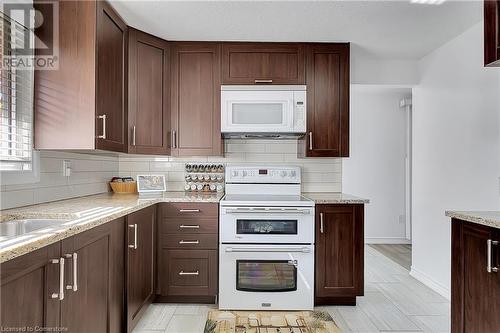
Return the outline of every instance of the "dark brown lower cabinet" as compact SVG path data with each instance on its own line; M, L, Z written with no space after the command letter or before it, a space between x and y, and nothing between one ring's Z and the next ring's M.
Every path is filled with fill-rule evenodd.
M217 295L218 273L218 203L166 203L160 205L161 216L159 220L158 271L158 284L156 301L161 302L206 303L214 303Z
M498 332L500 328L500 274L498 270L500 266L500 231L493 228L454 219L452 223L452 254L451 277L451 333L491 333ZM490 257L490 266L487 262ZM488 266L492 267L489 272ZM498 268L496 272L494 267Z
M59 293L59 272L60 244L56 243L6 262L0 265L1 284L0 289L1 300L0 313L0 327L2 332L15 328L60 327L60 311L61 301L57 298L51 298L53 294ZM52 263L52 259L57 260Z
M4 330L8 327L44 327L50 328L59 327L64 328L69 332L123 332L123 258L124 218L114 221L81 233L7 262L1 265L1 325Z
M127 273L126 277L127 303L127 331L131 332L154 297L155 259L155 247L156 243L155 239L156 231L155 233L156 206L152 206L133 213L127 216L127 224L126 261Z
M356 305L356 296L364 295L364 204L321 204L316 206L315 275L315 303L319 305L332 305L337 304Z

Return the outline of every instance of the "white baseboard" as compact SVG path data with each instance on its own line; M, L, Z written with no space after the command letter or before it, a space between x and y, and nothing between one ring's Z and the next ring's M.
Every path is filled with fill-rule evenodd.
M451 299L451 293L450 289L440 283L436 281L426 274L417 270L412 266L409 274L414 278L433 290L449 300Z
M383 238L367 237L369 238L365 238L365 243L368 244L411 244L411 240L409 240L405 238L395 238L391 237L387 238Z

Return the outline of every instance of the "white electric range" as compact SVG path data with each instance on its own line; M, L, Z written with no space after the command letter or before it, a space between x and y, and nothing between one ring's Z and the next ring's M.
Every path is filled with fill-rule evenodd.
M220 203L219 234L220 249L219 256L219 308L240 310L312 310L314 291L314 202L301 196L301 176L300 167L292 167L228 166L226 170L226 194Z

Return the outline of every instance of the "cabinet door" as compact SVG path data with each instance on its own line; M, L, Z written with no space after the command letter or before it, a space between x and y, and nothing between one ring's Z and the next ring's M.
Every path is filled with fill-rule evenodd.
M144 154L170 154L169 137L170 125L169 85L170 79L169 72L169 44L161 39L134 29L129 28L128 63L128 97L129 153Z
M171 155L178 156L222 155L222 142L220 128L220 61L221 47L219 43L200 42L192 43L174 43L172 49L172 99L171 103L172 121L172 146Z
M495 229L465 222L454 220L452 226L452 328L452 332L489 333L497 332L500 325L500 296L500 272L487 272L488 246L488 240L500 241L499 236ZM492 265L498 267L498 245L492 245Z
M304 157L349 157L349 44L312 44L307 46L306 57L307 64L306 68L307 98L307 134L299 143L299 156Z
M122 332L123 291L123 254L124 220L120 219L97 227L63 240L61 248L63 257L65 257L65 275L66 295L61 304L61 325L68 328L70 332Z
M154 227L155 228L156 205L131 214L127 216L127 256L127 329L130 333L135 326L145 310L151 302L154 295L154 283L155 237Z
M484 0L484 56L485 66L491 66L500 67L500 0Z
M223 84L305 84L305 63L304 48L302 44L296 43L223 43Z
M0 327L4 330L10 328L25 327L29 328L42 327L54 328L60 326L59 315L61 301L57 297L52 299L52 295L60 292L60 263L51 263L51 259L60 259L60 243L56 243L6 262L0 265L1 285Z
M125 65L126 43L126 25L120 17L106 1L97 1L97 21L96 32L97 36L96 75L96 148L99 149L126 152L127 146L127 120L125 104Z
M316 205L316 212L316 298L323 297L348 297L355 301L355 295L363 295L364 275L363 269L364 265L363 223L364 205Z

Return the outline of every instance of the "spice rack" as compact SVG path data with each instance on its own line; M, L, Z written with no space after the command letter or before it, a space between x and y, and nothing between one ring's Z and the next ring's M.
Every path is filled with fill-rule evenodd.
M207 192L211 193L224 191L224 165L219 163L207 164L190 163L185 165L185 191L190 192Z

